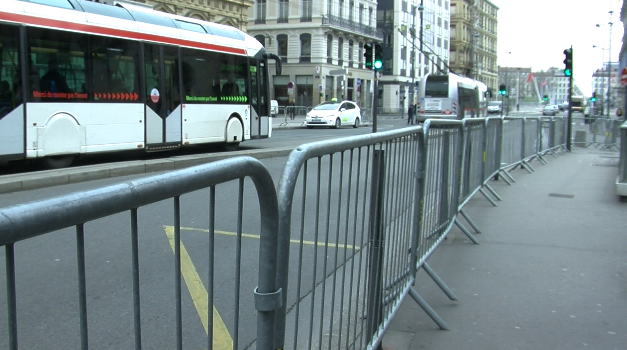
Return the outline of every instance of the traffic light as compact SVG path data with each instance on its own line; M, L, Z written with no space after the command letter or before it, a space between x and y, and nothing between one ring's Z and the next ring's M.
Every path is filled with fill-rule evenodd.
M499 89L499 94L501 95L505 95L507 94L506 85L504 84L500 84Z
M373 67L373 44L371 43L366 43L364 46L365 67L367 69L372 69Z
M596 92L593 92L592 97L590 99L591 102L595 102L596 100Z
M563 51L565 56L565 58L563 62L565 66L564 70L564 74L569 77L572 75L573 71L573 50L572 48L568 48Z
M544 102L548 101L548 96L546 95L543 96L543 101L546 101Z
M378 44L375 45L374 60L374 68L377 70L381 70L383 67L383 53L382 46Z

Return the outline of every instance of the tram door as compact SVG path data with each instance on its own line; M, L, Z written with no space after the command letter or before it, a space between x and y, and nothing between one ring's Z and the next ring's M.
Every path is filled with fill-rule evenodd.
M150 44L144 44L145 84L146 103L145 110L145 130L146 150L151 151L165 150L180 147L182 138L181 132L182 128L182 118L178 68L178 48L170 46Z

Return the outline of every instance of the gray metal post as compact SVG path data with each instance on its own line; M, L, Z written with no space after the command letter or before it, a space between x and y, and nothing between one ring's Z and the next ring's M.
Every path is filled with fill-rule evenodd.
M385 151L381 150L375 150L373 156L370 210L370 221L369 225L370 233L369 266L368 266L367 333L368 338L375 334L381 323L382 318L383 288L382 277L383 263L384 239L382 223L383 200L384 188ZM382 349L381 344L377 349Z

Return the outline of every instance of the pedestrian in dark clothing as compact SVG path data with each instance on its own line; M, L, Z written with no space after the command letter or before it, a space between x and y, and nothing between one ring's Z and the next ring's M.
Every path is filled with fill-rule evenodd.
M288 106L288 110L290 118L290 119L294 120L295 118L295 101L293 98L289 100Z
M408 109L408 124L412 124L413 126L414 122L415 106L413 103L410 103Z

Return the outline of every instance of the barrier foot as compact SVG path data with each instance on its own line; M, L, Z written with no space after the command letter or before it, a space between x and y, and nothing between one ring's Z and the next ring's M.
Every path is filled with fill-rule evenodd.
M544 155L538 154L538 158L541 163L545 165L548 164L548 161L546 160L547 159L542 156Z
M493 206L498 206L496 202L490 197L489 197L483 189L484 188L480 188L479 191Z
M459 300L453 292L444 282L426 262L422 264L425 271L440 288L449 298L450 300L457 301Z
M559 156L555 151L554 149L550 149L549 152L556 158L560 157Z
M509 172L502 169L501 168L500 173L501 173L511 180L514 184L516 181L513 177Z
M491 193L498 201L502 201L502 199L490 185L486 183L485 185L484 183L484 187L488 189Z
M476 224L472 221L470 217L462 208L460 211L460 213L471 226L475 231L476 233L480 234L481 232Z
M480 243L474 236L472 233L467 230L459 220L458 218L455 218L455 223L470 240L475 244L479 245Z
M427 314L439 327L440 329L444 330L448 330L450 329L446 323L439 316L428 304L413 288L409 288L409 294L416 302Z
M528 171L529 173L533 173L535 170L528 162L524 161L521 163L521 167Z

